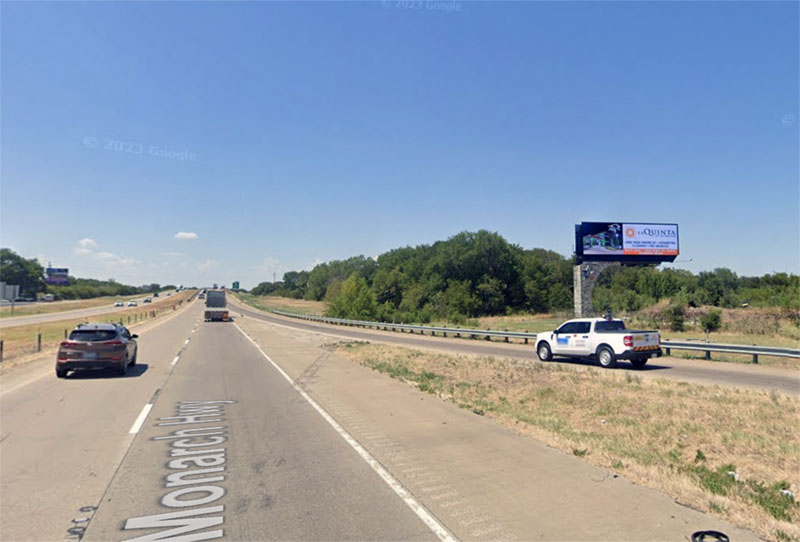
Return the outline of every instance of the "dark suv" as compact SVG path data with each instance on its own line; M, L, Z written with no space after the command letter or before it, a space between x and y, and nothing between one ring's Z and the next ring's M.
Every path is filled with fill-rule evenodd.
M55 369L57 378L65 378L69 371L81 369L100 369L110 367L116 368L120 375L125 375L129 366L135 366L138 350L137 341L138 335L130 333L128 329L121 325L111 324L79 324L70 334L68 339L60 342Z

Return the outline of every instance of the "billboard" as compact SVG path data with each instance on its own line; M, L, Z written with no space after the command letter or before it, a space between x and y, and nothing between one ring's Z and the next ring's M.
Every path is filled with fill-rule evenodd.
M654 264L674 261L679 253L678 224L607 222L583 222L575 226L576 236L576 255L579 264L585 261L616 261L633 264Z
M240 288L240 282L238 281L233 281L232 285L232 289L235 290L239 290Z
M65 285L69 284L68 277L68 268L57 268L47 267L46 272L45 283L49 284L58 285Z

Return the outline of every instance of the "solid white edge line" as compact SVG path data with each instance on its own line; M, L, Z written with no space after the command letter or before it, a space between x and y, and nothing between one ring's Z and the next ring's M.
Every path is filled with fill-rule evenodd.
M299 386L295 383L287 373L276 363L264 351L247 333L234 323L235 327L252 343L261 354L288 382L337 432L362 458L405 503L432 532L443 542L458 542L457 538L445 527L390 473L340 425L312 398Z
M134 434L138 433L142 426L146 418L153 406L153 404L147 403L143 408L141 412L132 426L128 434Z

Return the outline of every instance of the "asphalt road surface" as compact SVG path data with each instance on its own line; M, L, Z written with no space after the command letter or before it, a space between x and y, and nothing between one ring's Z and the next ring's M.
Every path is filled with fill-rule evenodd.
M435 337L339 326L277 316L260 311L247 306L229 296L230 304L240 314L266 322L343 338L380 342L415 348L434 349L452 353L469 354L515 358L527 363L541 363L534 348L530 345L450 338ZM780 368L669 357L652 358L642 370L635 370L637 375L646 378L661 378L712 385L758 389L796 395L800 395L800 374L796 371ZM547 363L561 363L577 366L598 367L593 361L556 360ZM621 362L616 368L610 370L625 371L634 370L629 363Z
M111 371L70 375L67 380L55 379L52 360L45 359L3 376L0 386L1 431L0 436L0 537L4 540L530 540L684 540L697 529L719 529L735 540L758 540L753 534L677 504L656 491L639 487L609 472L515 434L504 427L334 355L321 344L331 339L246 317L234 322L202 322L202 305L196 301L140 334L139 365L124 378Z
M123 311L130 308L126 304L131 300L124 300L124 307L117 307L113 306L113 302L103 306L32 315L15 317L8 317L0 319L0 329L33 324L51 322L69 319L82 318L89 318L119 311ZM137 302L139 307L157 306L164 301L171 301L173 297L167 297L167 292L162 292L157 298L150 295L144 295L133 300ZM152 304L146 304L143 302L146 297L152 297ZM172 294L175 295L173 290Z

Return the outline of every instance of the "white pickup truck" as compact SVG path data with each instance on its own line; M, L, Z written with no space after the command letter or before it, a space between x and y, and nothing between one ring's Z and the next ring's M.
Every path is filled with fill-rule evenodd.
M536 347L539 358L544 361L550 360L554 356L563 356L575 358L590 358L597 359L601 366L608 368L615 366L618 359L629 360L635 368L642 368L650 357L660 357L662 353L660 345L660 334L656 331L627 330L622 320L604 318L570 319L553 332L539 333L536 338Z

